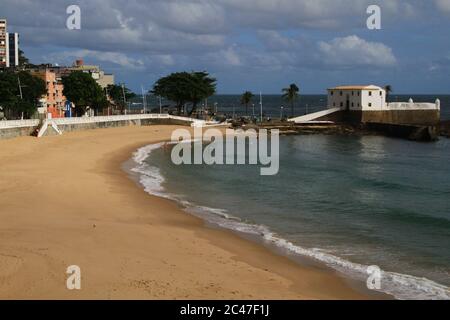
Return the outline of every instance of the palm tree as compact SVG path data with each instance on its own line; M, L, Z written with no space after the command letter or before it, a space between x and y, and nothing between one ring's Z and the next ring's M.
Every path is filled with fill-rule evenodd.
M294 116L294 106L295 102L299 96L299 89L297 85L293 83L287 88L283 88L282 90L283 94L282 96L285 100L291 104L291 114L293 118Z
M388 100L390 93L392 93L393 90L391 85L386 85L385 84L384 89L386 93L386 101L389 101L389 98Z
M248 106L254 96L252 92L248 91L247 91L243 93L241 97L241 105L245 105L246 117L248 114Z

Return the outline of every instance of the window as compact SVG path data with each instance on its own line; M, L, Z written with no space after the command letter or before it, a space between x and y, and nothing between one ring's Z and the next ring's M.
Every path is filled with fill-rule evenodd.
M360 92L358 91L357 95L360 96Z
M341 92L340 90L340 96L344 95L343 94L342 90Z
M352 91L351 95L354 96L354 91Z
M352 101L351 106L354 107L354 103Z
M333 106L337 105L335 104L337 103L333 102Z
M369 91L369 96L372 96L372 91Z
M332 90L330 93L332 97L334 93L334 92Z
M368 103L368 106L371 107L372 107L372 103Z
M340 102L340 107L343 107L343 102Z
M379 95L382 96L382 91L381 92L380 90Z

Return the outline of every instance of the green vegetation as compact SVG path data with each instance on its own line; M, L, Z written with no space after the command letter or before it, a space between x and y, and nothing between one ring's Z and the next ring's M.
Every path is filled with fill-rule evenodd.
M136 94L129 89L123 84L119 84L117 85L109 85L107 88L107 92L109 96L114 102L114 103L120 110L122 114L127 107L126 102L128 101L136 96ZM125 100L124 98L125 95Z
M247 91L243 93L241 97L241 105L245 105L245 110L247 116L248 114L248 105L249 105L251 101L254 96L252 92L248 91Z
M288 88L284 88L282 89L283 95L282 95L285 100L290 103L291 107L291 116L294 117L294 107L295 103L299 96L299 89L297 85L293 83Z
M391 85L386 85L385 84L384 89L386 92L386 101L389 101L389 97L390 95L393 91L393 89Z
M209 76L208 72L178 72L159 79L154 85L151 91L152 94L163 97L176 103L178 114L181 114L181 109L186 103L190 103L193 105L188 115L192 115L196 110L198 103L214 94L216 90L216 79Z
M0 106L2 106L5 115L8 119L21 118L22 116L25 118L31 118L36 113L38 102L41 96L46 93L46 86L44 81L36 77L32 76L29 72L23 71L16 73L9 71L0 72Z
M19 49L19 67L25 68L28 67L33 66L30 62L28 58L25 56L23 51Z
M74 103L76 107L75 111L77 115L82 115L86 113L88 107L97 111L102 109L107 106L107 99L102 89L90 75L81 71L76 71L61 79L64 86L63 94L65 95L68 100Z

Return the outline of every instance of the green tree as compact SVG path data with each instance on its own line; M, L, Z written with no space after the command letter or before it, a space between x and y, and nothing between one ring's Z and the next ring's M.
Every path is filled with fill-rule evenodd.
M106 97L102 89L90 75L81 71L76 71L67 76L62 78L62 82L64 86L63 94L65 95L67 99L75 104L77 116L85 113L89 107L95 110L99 110L103 108L107 105Z
M23 51L20 48L19 51L19 65L20 67L24 67L24 68L29 66L30 64L29 59L25 56Z
M213 95L216 91L216 79L209 76L208 72L194 72L190 74L189 100L192 104L192 107L189 113L191 116L196 110L197 106L199 102Z
M18 101L18 84L16 78L12 72L0 72L0 105L3 109L5 113L5 116L9 116L13 107Z
M37 109L38 100L46 93L46 87L45 83L42 79L32 76L29 72L25 71L17 72L8 71L0 73L0 104L8 117L21 117L22 115L26 118L29 118L33 116Z
M386 93L386 101L389 101L389 97L390 95L393 91L393 89L391 85L386 85L385 84L384 89Z
M192 108L189 114L192 114L196 109L198 103L202 100L207 98L215 93L216 87L216 79L210 77L207 72L177 72L161 78L154 84L153 88L150 92L155 95L163 97L171 101L175 102L179 114L181 113L181 109L185 103L190 102L192 103Z
M118 106L122 114L124 111L127 107L125 102L127 100L128 101L136 96L137 95L133 92L123 84L120 84L116 85L108 85L107 90L107 92L109 96L114 102L114 104ZM124 102L124 97L125 95L125 99L126 100Z
M291 107L291 114L293 118L294 116L294 107L295 103L299 96L299 89L297 85L293 83L287 88L283 88L282 90L283 94L282 96L286 101L290 103Z
M245 105L246 116L247 114L248 116L248 106L254 96L252 92L248 91L246 91L242 94L241 99L241 105Z
M38 101L47 91L45 81L37 77L33 76L27 71L20 71L17 75L17 84L20 80L20 84L22 89L22 99L32 104L36 105ZM20 89L19 94L20 96Z
M189 83L189 73L185 72L177 72L161 78L154 84L153 89L149 92L157 96L160 96L172 101L176 104L178 114L180 114L183 106L189 99L188 93Z

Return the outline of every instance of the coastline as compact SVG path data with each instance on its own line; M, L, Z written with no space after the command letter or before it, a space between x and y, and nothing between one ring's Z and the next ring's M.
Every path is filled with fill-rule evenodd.
M0 174L1 225L0 242L0 297L8 299L46 298L75 299L252 299L356 299L389 298L383 294L363 292L331 270L312 263L299 264L288 257L277 254L260 244L240 237L230 231L207 227L202 219L186 214L175 202L148 194L126 175L121 167L139 147L169 139L171 131L176 126L152 126L148 127L127 127L76 132L38 140L30 137L1 141L3 170ZM69 291L65 288L66 268L73 263L79 265L82 271L82 290Z

